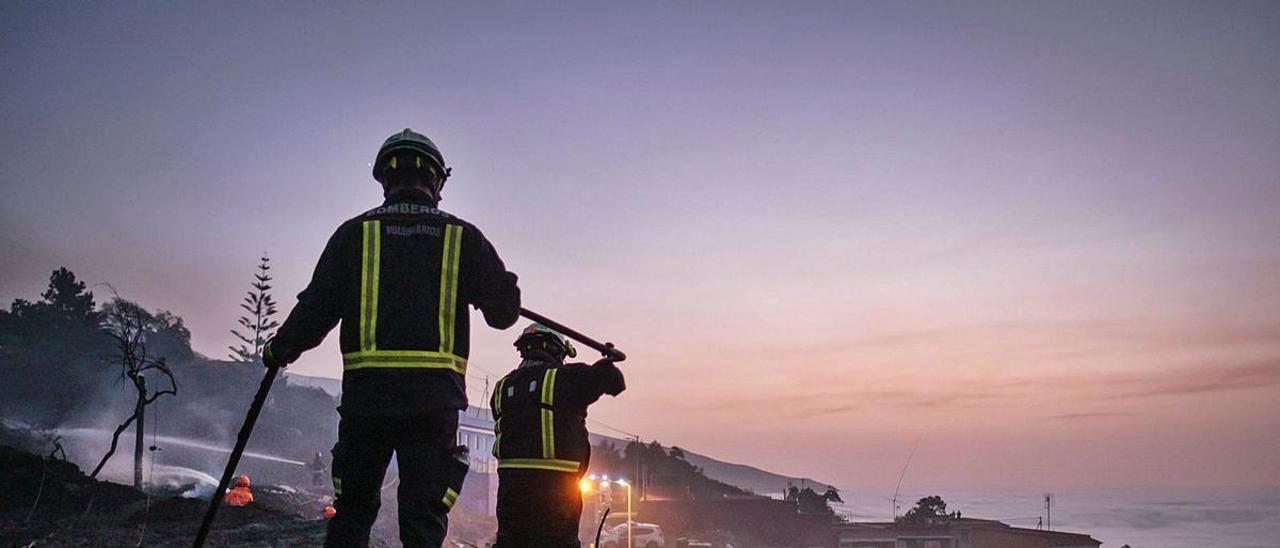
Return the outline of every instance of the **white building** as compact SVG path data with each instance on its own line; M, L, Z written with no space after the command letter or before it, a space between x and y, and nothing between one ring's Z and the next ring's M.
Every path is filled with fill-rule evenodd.
M458 444L468 447L470 454L470 469L457 503L491 516L496 514L497 482L497 462L492 454L493 446L496 440L492 415L489 409L472 406L459 413Z

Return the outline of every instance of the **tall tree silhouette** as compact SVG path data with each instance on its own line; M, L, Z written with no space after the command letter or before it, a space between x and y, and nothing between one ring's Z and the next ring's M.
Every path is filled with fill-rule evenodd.
M248 362L256 362L261 360L263 347L280 323L271 319L277 313L276 304L270 293L272 278L269 274L269 259L264 253L251 285L252 289L248 291L240 306L249 315L240 317L238 322L245 331L244 333L234 329L230 332L244 343L237 347L231 346L227 347L233 352L229 356L233 361Z
M110 340L101 329L102 316L96 309L93 293L65 266L51 272L47 289L35 303L21 298L14 300L9 310L0 310L0 358L6 381L0 384L0 415L26 421L41 427L56 427L85 407L96 387L104 348L110 348ZM60 377L59 382L48 382L50 373Z
M95 311L94 293L86 291L86 285L64 266L50 274L49 284L40 301L32 302L22 299L15 299L9 311L0 311L0 345L19 346L57 354L61 357L82 352L94 343L93 336L98 330L103 315Z
M96 312L93 293L86 291L86 283L77 280L75 274L65 267L61 267L51 273L48 289L41 295L47 304L65 320L78 322L91 321L98 319Z

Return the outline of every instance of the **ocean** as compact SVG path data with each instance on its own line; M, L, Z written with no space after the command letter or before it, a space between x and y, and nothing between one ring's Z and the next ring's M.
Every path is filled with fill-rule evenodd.
M1120 548L1127 543L1133 548L1280 548L1280 487L1210 488L1189 488L1080 488L1052 490L1052 530L1090 534L1107 548ZM1035 528L1045 516L1045 490L1005 488L964 489L953 488L921 489L904 487L898 496L899 516L924 496L939 495L947 502L947 511L960 511L963 517L994 519L1019 527ZM848 487L840 492L845 502L832 504L835 510L852 521L888 521L890 515L894 489L877 487Z

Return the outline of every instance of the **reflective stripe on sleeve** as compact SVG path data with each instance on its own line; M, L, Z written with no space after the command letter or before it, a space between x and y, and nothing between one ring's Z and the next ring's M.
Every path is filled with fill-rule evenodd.
M451 509L458 497L458 493L452 488L446 488L446 491L443 497L441 502L446 506L444 507Z
M495 421L495 441L492 450L492 455L496 458L501 458L500 450L502 439L502 418L501 420L503 391L506 378L504 377L498 381L495 387L495 397L492 411Z
M503 389L506 378L504 377L498 381L495 387L495 395L493 413L495 418L502 413L502 407Z

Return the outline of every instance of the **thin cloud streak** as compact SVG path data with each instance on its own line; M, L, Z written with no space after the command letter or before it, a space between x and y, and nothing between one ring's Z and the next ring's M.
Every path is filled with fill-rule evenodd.
M1018 407L1032 400L1080 405L1103 401L1125 400L1131 402L1141 399L1184 396L1241 390L1269 389L1280 384L1280 355L1262 360L1230 363L1212 362L1173 370L1138 373L1032 377L991 381L979 379L938 379L928 384L945 386L941 389L930 386L868 389L864 383L844 388L827 389L820 393L733 399L702 407L707 411L756 407L775 409L780 417L812 419L825 416L840 415L876 407L924 410L998 409ZM897 380L876 382L876 386L891 384L920 385L914 378L903 376ZM1076 418L1104 416L1097 413L1067 413L1052 418ZM1108 413L1118 417L1124 413Z
M1049 419L1064 420L1079 420L1102 419L1120 417L1125 417L1137 415L1137 413L1117 412L1081 412L1077 413L1067 413L1050 416Z
M1156 397L1201 394L1214 392L1264 388L1280 385L1280 356L1258 361L1233 364L1225 366L1214 364L1163 374L1154 374L1144 377L1113 379L1110 384L1126 386L1122 392L1100 399Z
M975 324L906 330L841 342L823 342L779 348L773 351L794 355L812 356L816 354L853 354L860 350L890 350L913 346L934 345L947 340L969 340L976 336L997 334L1010 343L1021 338L1075 340L1139 346L1141 352L1149 353L1164 348L1182 350L1192 347L1259 345L1280 347L1280 327L1271 322L1242 325L1213 324L1202 326L1159 325L1146 318L1114 318L1082 321L1026 320L990 322ZM1089 350L1061 350L1061 355L1082 358L1111 352L1115 349L1098 348ZM1043 346L1042 342L1029 341L1022 344Z

